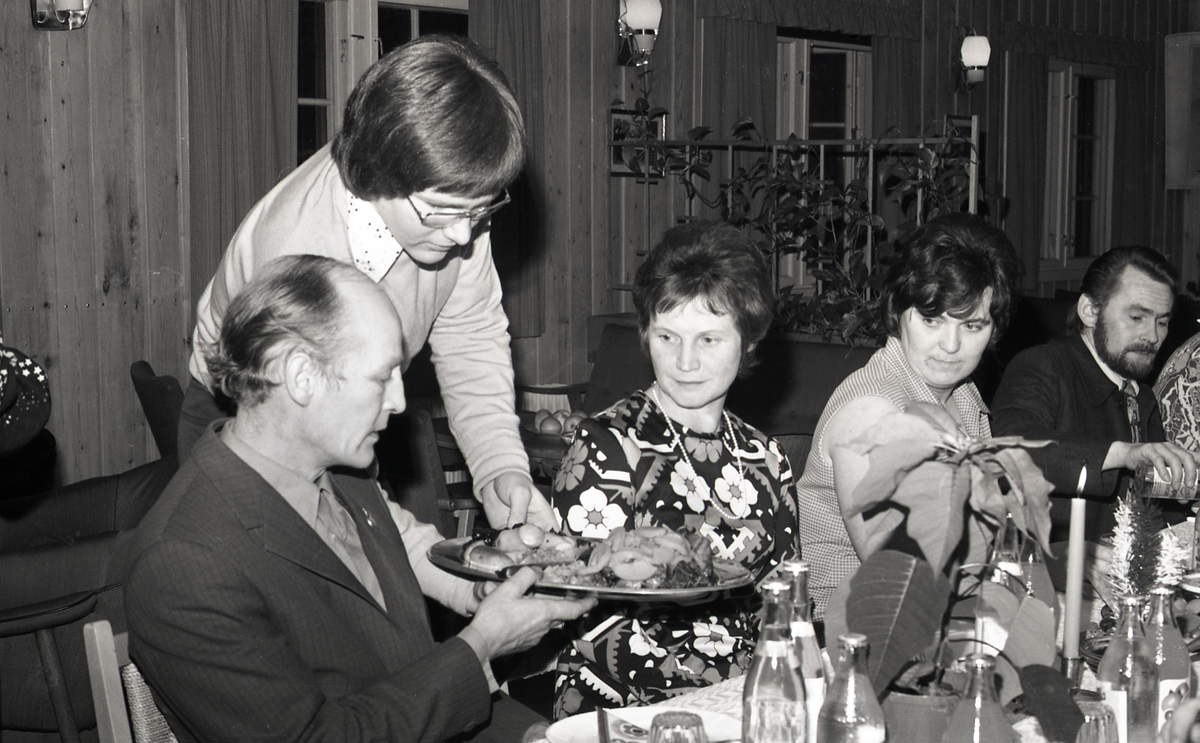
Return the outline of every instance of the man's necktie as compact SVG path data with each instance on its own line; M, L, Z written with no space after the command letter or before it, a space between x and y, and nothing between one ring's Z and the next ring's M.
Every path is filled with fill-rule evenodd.
M1131 428L1131 443L1140 443L1142 439L1140 423L1140 412L1136 392L1131 381L1125 380L1121 390L1124 396L1127 417Z
M1140 412L1136 393L1131 381L1125 380L1122 386L1121 390L1125 403L1126 413L1131 431L1131 442L1136 444L1141 442ZM1135 489L1135 478L1130 477L1127 490L1129 496L1133 498Z
M318 531L322 533L323 539L358 579L380 606L386 608L379 582L375 573L363 550L361 541L355 523L343 504L332 492L325 488L320 488L320 495L316 523Z

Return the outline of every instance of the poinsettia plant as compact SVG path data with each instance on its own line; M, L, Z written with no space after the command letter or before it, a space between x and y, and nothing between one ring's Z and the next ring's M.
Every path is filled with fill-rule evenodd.
M967 602L972 621L985 619L1005 630L1007 643L997 651L1008 669L1008 699L1019 687L1015 670L1029 664L1053 665L1055 648L1054 597L1036 600L1024 590L1013 590L1007 576L1000 580L988 574L988 555L999 531L1008 524L1049 554L1049 493L1053 490L1026 450L1047 444L1016 437L975 438L962 434L943 408L913 401L904 412L888 415L848 447L869 459L868 472L853 493L844 517L863 516L869 534L865 561L832 595L826 611L826 636L832 638L845 631L866 633L870 641L870 673L878 694L902 678L916 686L915 678L941 680L943 651L953 619Z

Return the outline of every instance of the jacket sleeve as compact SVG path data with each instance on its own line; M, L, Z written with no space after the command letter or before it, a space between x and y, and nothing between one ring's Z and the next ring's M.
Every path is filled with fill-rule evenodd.
M1074 494L1083 468L1088 469L1084 494L1102 497L1109 497L1115 492L1121 473L1121 469L1101 470L1113 439L1104 436L1104 430L1082 430L1077 424L1078 415L1069 385L1078 379L1078 372L1069 364L1059 363L1040 347L1019 353L1007 367L992 404L992 429L995 436L1018 435L1030 440L1048 440L1054 442L1044 447L1028 449L1029 454L1058 493Z
M507 320L501 305L502 292L491 254L489 233L484 232L475 239L470 254L463 257L455 287L433 324L429 339L432 349L432 357L452 431L471 471L476 492L500 474L507 472L529 473L529 462L520 438L515 407L514 377Z
M490 696L481 664L468 644L456 638L437 646L413 662L363 688L347 688L344 696L327 696L317 681L318 673L331 674L331 669L310 668L288 638L305 637L321 643L337 642L338 634L310 627L286 632L276 624L303 621L303 612L280 618L234 560L203 544L172 539L155 544L140 555L131 572L126 598L132 657L145 676L173 728L184 730L180 738L213 741L361 741L376 740L441 741L484 723L490 712ZM346 647L344 659L349 663L357 649Z

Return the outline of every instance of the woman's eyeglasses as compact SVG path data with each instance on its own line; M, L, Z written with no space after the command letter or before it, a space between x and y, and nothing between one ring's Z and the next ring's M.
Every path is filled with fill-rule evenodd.
M411 195L406 197L423 226L433 228L442 228L469 219L472 225L476 224L492 215L510 202L509 192L505 188L491 203L471 210L435 210L423 212L412 199Z

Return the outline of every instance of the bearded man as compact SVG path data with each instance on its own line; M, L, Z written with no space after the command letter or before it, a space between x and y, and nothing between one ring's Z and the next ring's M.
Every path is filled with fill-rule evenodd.
M1088 541L1095 541L1112 531L1115 497L1126 492L1131 474L1140 464L1151 464L1177 487L1181 481L1196 482L1198 455L1166 441L1161 414L1149 377L1166 334L1175 301L1176 269L1154 250L1137 246L1114 248L1092 262L1083 279L1081 295L1068 320L1069 337L1026 350L1016 356L1006 369L992 406L992 429L995 436L1018 435L1035 440L1053 440L1051 445L1029 451L1060 497L1052 499L1052 521L1057 528L1069 522L1067 498L1074 495L1082 482L1082 494L1106 501L1102 508L1089 508L1086 531ZM1164 502L1169 521L1187 515L1177 504Z

